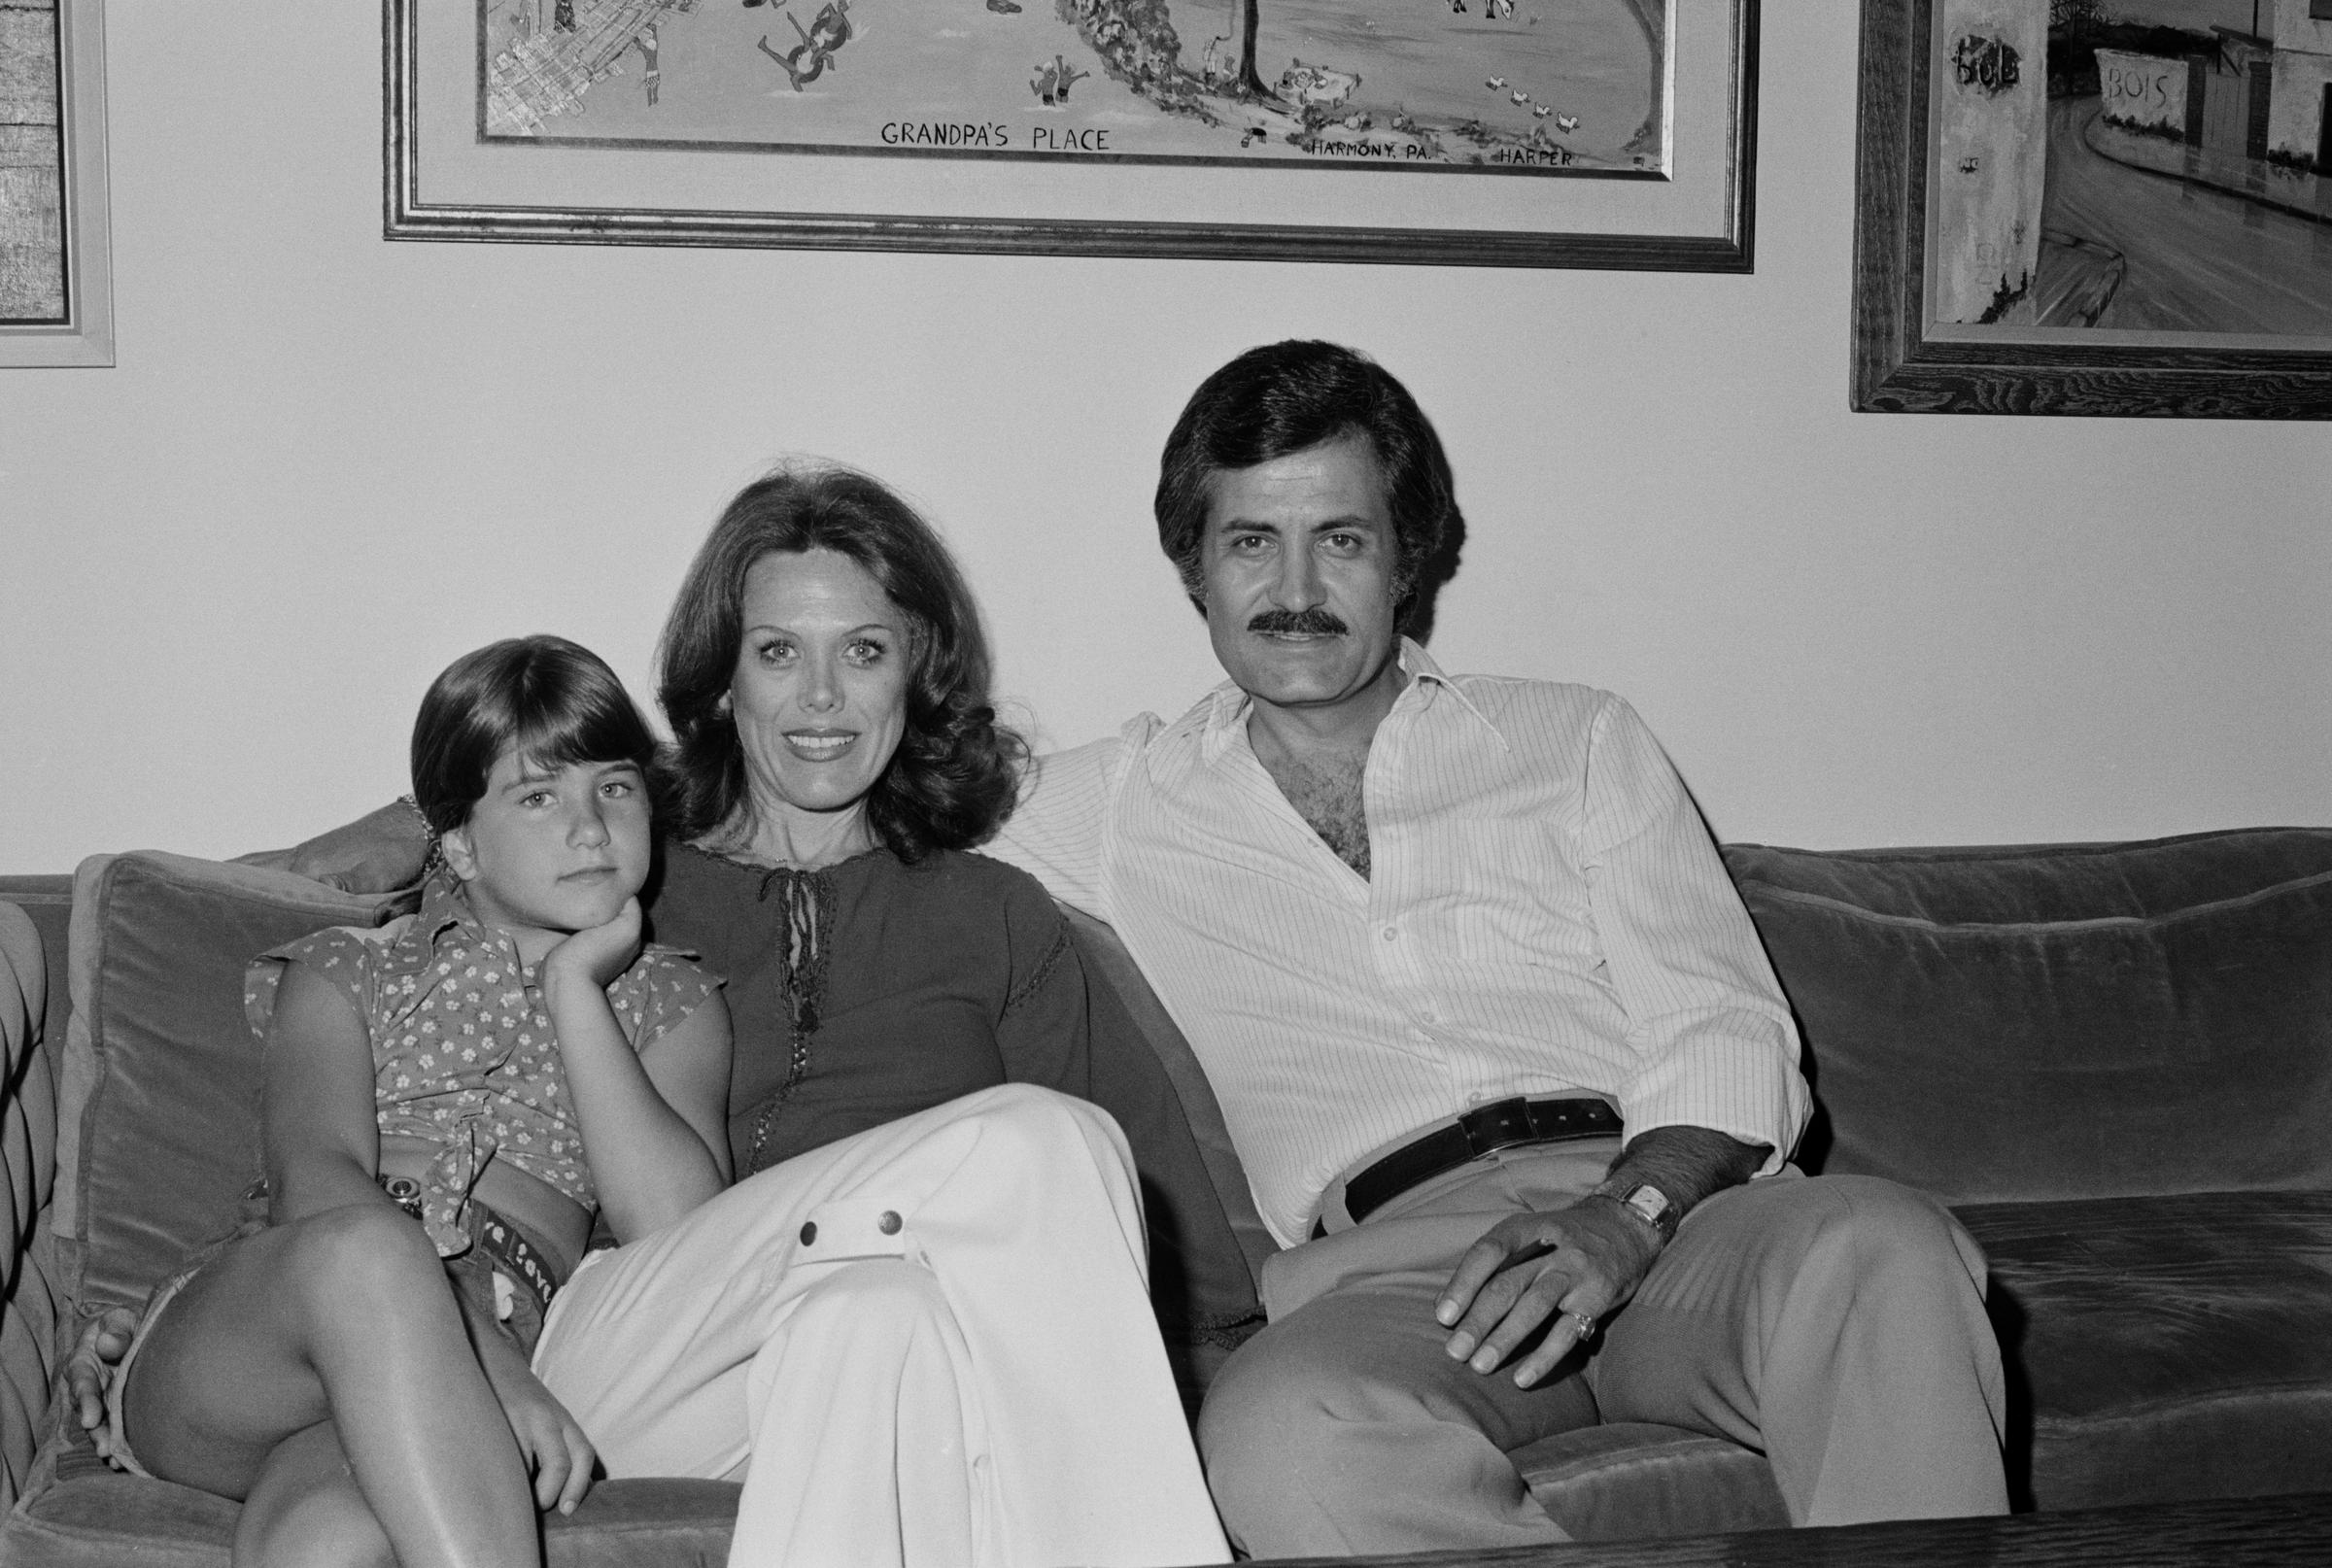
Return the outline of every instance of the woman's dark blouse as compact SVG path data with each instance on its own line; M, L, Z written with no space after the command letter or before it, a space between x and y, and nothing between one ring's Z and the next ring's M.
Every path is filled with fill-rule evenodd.
M910 868L886 851L871 851L813 873L773 872L675 844L648 910L657 941L697 953L707 968L725 976L736 1042L730 1100L730 1137L738 1176L1002 1081L1033 1083L1090 1098L1089 1045L1082 979L1063 920L1040 885L1020 871L974 854L939 852ZM824 970L804 1072L772 1117L757 1159L752 1144L756 1127L788 1074L793 1008L786 988L787 877L822 877L831 889L833 929L823 935Z
M1153 1288L1163 1315L1190 1328L1218 1322L1253 1296L1170 1079L1113 997L1088 984L1065 920L1042 886L1024 872L975 853L938 851L912 867L878 849L812 873L773 872L669 842L646 908L654 940L699 954L705 967L724 976L735 1040L729 1129L738 1176L969 1093L1007 1081L1036 1084L1092 1101L1112 1112L1125 1132L1144 1178L1152 1235ZM806 1034L798 1076L785 1088L796 1054L787 974L788 919L785 878L822 877L831 900L814 1028Z

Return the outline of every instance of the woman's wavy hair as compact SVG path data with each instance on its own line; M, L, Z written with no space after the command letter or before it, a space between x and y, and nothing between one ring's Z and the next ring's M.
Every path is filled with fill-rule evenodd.
M744 754L726 703L742 645L745 579L764 556L828 549L855 561L871 574L907 620L909 663L903 739L868 796L868 820L877 841L910 865L936 849L967 848L987 840L1011 814L1027 747L1018 733L997 723L989 699L990 658L976 604L945 544L914 510L874 478L841 466L786 466L746 487L726 508L689 568L659 643L659 699L675 736L658 779L663 821L681 837L695 838L719 829L748 801Z
M540 767L557 768L571 764L630 761L647 773L659 751L648 725L613 671L591 651L564 637L540 634L495 642L459 658L435 678L423 699L409 744L413 799L434 836L463 828L485 794L493 767L502 756L514 752Z
M1389 507L1395 536L1394 594L1407 609L1434 559L1449 544L1459 516L1447 457L1430 423L1403 384L1359 351L1321 341L1288 340L1249 350L1211 374L1193 393L1166 441L1153 506L1161 547L1175 566L1193 604L1205 609L1204 536L1213 478L1219 472L1245 469L1357 432L1369 439L1387 476Z

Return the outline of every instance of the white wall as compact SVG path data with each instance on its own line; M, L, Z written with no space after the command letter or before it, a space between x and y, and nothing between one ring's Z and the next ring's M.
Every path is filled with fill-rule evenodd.
M290 839L394 794L413 702L443 662L493 635L556 629L604 651L640 692L659 617L690 550L728 493L781 452L823 453L870 467L927 503L959 546L993 616L1006 688L1052 743L1087 739L1143 705L1176 711L1215 677L1203 638L1147 530L1156 449L1187 390L1238 349L1281 335L1322 335L1367 346L1418 392L1454 453L1471 537L1434 645L1445 665L1589 680L1628 694L1664 738L1721 835L1815 845L2125 837L2263 822L2332 823L2331 426L1858 416L1846 411L1856 41L1845 5L1766 7L1757 273L1740 277L383 243L375 7L244 0L227 25L214 8L115 0L109 13L118 369L0 371L0 871L64 869L87 852L148 844L214 855Z

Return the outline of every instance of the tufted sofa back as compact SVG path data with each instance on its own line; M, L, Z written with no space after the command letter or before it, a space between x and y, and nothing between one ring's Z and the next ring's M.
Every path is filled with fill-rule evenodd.
M51 1290L46 1223L52 1183L55 1134L54 1092L50 1061L42 1046L49 987L43 941L29 917L13 903L0 903L0 1222L8 1229L6 1251L0 1254L0 1512L13 1505L27 1477L46 1416L57 1305Z

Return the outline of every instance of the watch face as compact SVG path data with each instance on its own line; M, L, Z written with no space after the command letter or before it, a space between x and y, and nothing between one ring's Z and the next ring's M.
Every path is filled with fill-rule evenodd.
M1648 1184L1641 1184L1632 1188L1622 1201L1641 1214L1645 1219L1665 1232L1668 1228L1673 1210L1672 1203L1662 1190Z

